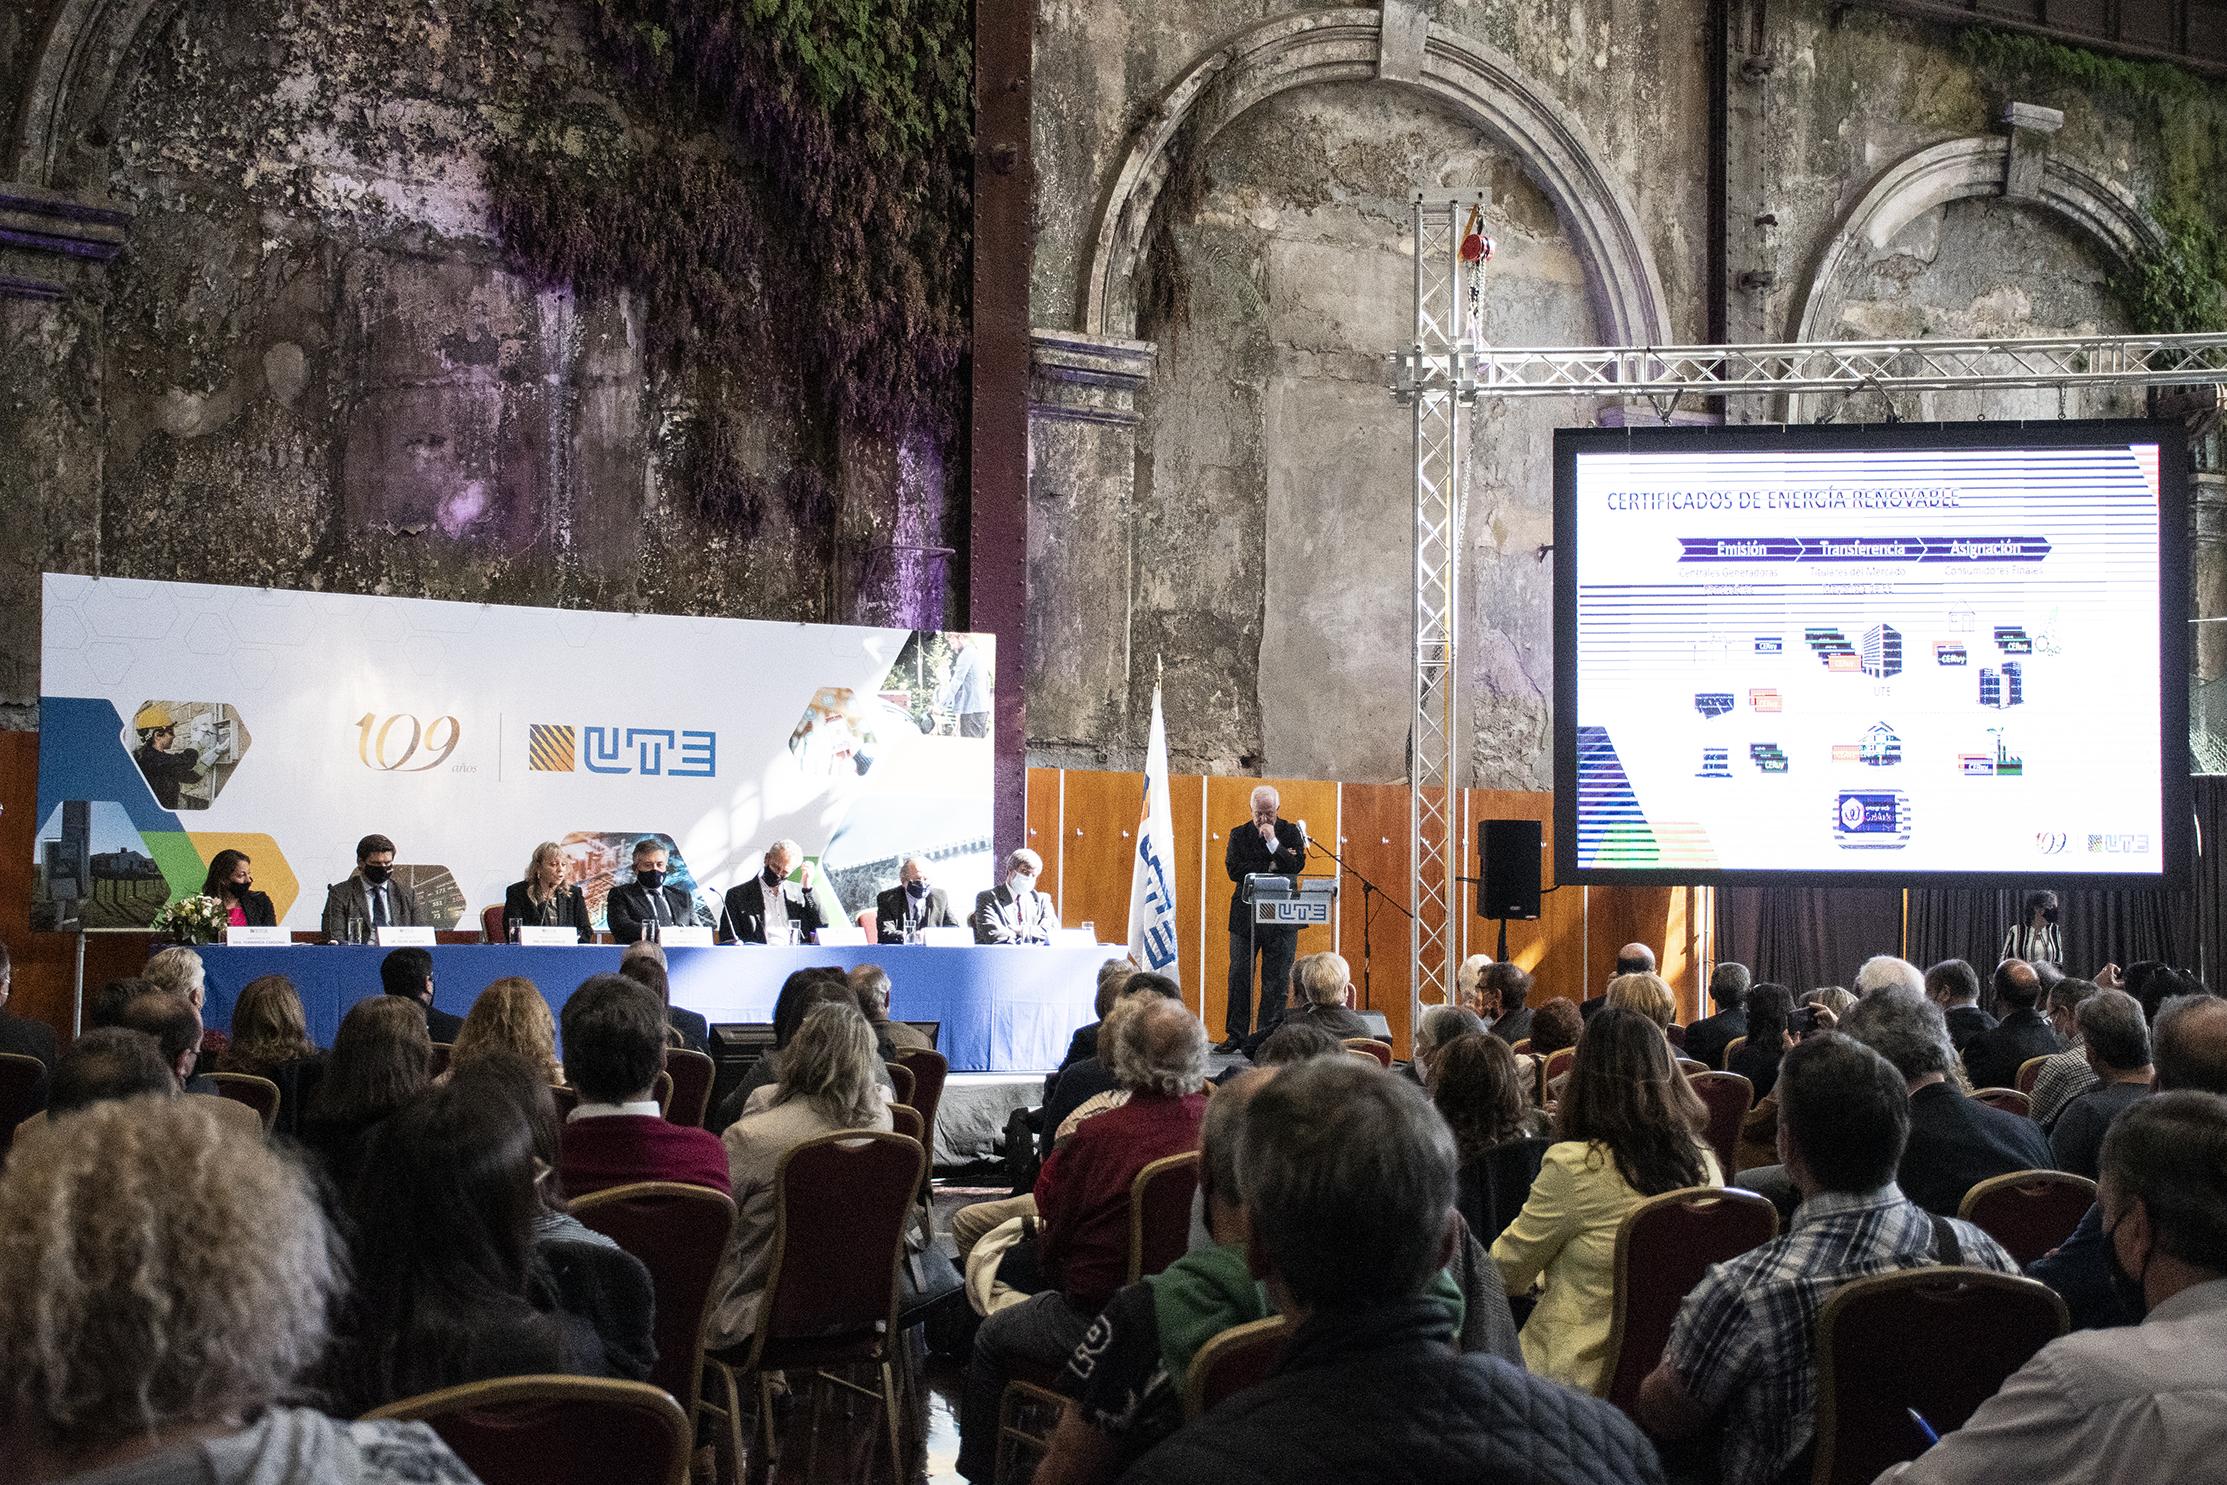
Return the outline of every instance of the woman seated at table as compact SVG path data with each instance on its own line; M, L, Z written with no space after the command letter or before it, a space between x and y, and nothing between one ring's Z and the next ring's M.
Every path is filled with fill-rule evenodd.
M506 888L503 918L506 936L515 938L520 926L559 926L575 928L579 943L593 942L594 934L582 888L569 882L569 866L558 843L547 840L534 848L523 879Z
M235 849L224 849L216 853L209 866L201 895L218 898L228 909L228 926L274 926L276 922L274 907L267 894L254 890L251 860L245 853Z

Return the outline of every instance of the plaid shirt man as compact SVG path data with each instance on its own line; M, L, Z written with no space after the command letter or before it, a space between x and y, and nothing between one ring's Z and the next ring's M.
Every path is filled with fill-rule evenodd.
M1833 1289L1853 1279L1936 1263L1934 1226L1927 1214L1891 1183L1868 1193L1820 1193L1799 1207L1789 1234L1710 1270L1681 1307L1663 1360L1678 1373L1695 1405L1725 1420L1720 1465L1723 1485L1775 1485L1810 1444L1813 1432L1817 1316ZM2016 1274L2019 1268L1994 1241L1967 1223L1952 1222L1963 1264Z
M2034 1122L2046 1128L2059 1111L2076 1097L2100 1085L2101 1081L2087 1062L2085 1052L2077 1046L2070 1050L2048 1056L2038 1072L2030 1094L2030 1114Z

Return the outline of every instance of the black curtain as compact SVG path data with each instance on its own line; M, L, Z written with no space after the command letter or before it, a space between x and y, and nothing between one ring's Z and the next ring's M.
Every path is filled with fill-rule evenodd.
M2065 972L2088 977L2107 963L2123 966L2142 960L2159 960L2189 968L2196 964L2197 926L2189 894L2156 889L2071 889L2058 890ZM1915 889L1909 892L1909 959L1923 967L1945 959L1960 958L1974 965L1984 982L1991 973L2007 935L2018 924L2025 890Z
M2197 843L2193 913L2197 959L2182 961L2181 967L2197 969L2214 990L2227 989L2227 776L2207 775L2192 779Z
M1902 942L1902 893L1892 889L1781 888L1720 888L1716 894L1715 957L1747 964L1756 980L1784 984L1798 996L1805 990L1827 985L1849 986L1862 962L1875 954L1896 952Z

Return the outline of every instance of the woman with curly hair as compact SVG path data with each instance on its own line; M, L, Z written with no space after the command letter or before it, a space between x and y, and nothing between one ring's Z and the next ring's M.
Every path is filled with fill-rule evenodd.
M217 1071L257 1075L271 1080L280 1090L277 1128L288 1135L298 1134L304 1106L323 1072L319 1051L308 1034L305 1010L295 986L286 976L273 973L252 981L242 989L231 1016L232 1038L229 1046L213 1060Z
M1529 1370L1598 1395L1607 1384L1607 1343L1613 1309L1613 1256L1616 1233L1625 1215L1646 1198L1683 1188L1722 1185L1723 1176L1706 1140L1706 1109L1674 1064L1668 1043L1655 1021L1638 1011L1610 1005L1585 1026L1561 1101L1553 1138L1524 1207L1491 1248L1509 1294L1523 1294L1542 1278L1546 1289L1519 1336Z
M1498 1145L1543 1134L1546 1120L1531 1105L1524 1079L1509 1045L1493 1035L1474 1033L1457 1037L1435 1053L1430 1091L1432 1100L1454 1133L1459 1160L1464 1164Z
M561 1085L564 1080L555 1047L555 1023L547 1002L531 981L517 976L496 979L482 991L465 1018L451 1053L451 1072L491 1053L518 1058L542 1070L552 1085Z

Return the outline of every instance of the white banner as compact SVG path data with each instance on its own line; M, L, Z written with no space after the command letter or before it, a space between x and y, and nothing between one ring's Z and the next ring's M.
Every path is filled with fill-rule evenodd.
M611 613L46 575L35 920L101 927L144 926L167 898L199 891L217 851L243 850L283 925L316 927L328 885L350 876L358 837L378 832L396 842L396 873L435 925L475 927L543 841L557 841L598 922L609 886L630 879L629 848L639 836L663 836L674 854L668 876L716 912L716 894L751 875L774 840L793 837L819 866L823 906L854 916L895 880L902 856L920 853L956 902L991 884L990 639L920 631Z
M1160 690L1156 682L1145 768L1145 780L1133 870L1129 922L1130 956L1146 970L1179 980L1173 838L1166 740Z

